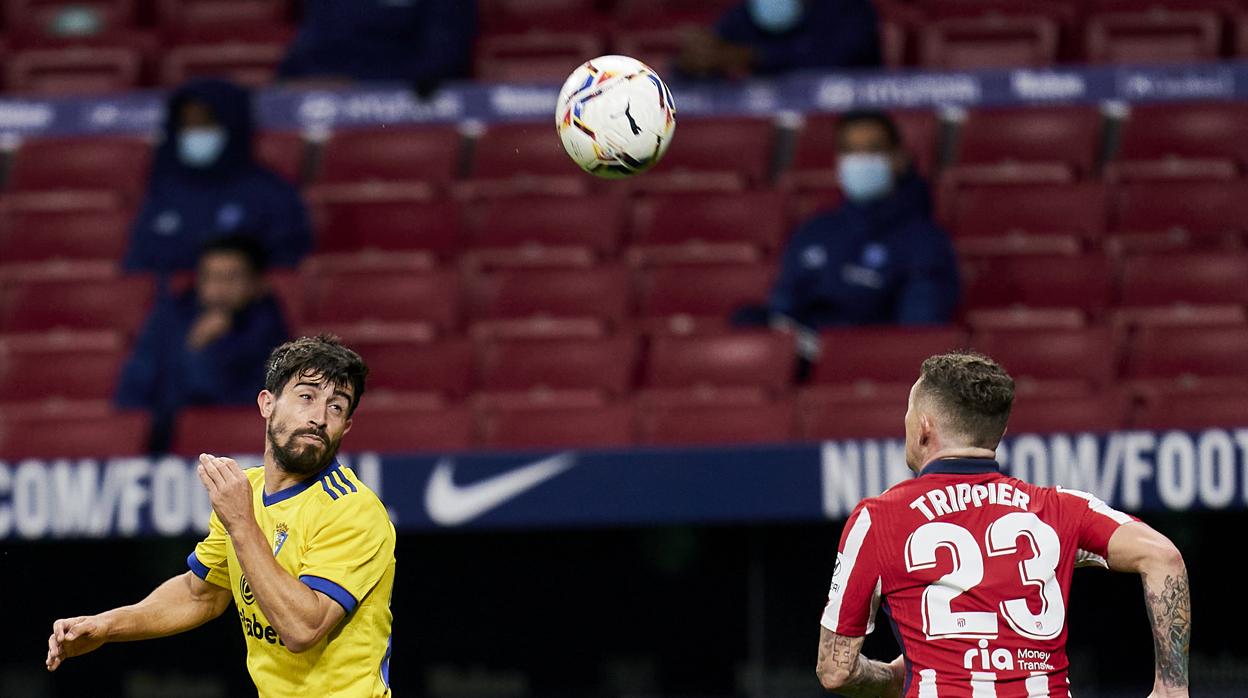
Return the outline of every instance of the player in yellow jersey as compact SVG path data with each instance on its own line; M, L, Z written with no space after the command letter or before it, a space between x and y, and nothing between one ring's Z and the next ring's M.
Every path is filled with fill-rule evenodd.
M298 339L276 348L269 359L265 388L258 396L259 409L267 424L263 467L244 472L230 459L201 454L198 473L213 503L209 534L187 559L190 571L166 581L139 603L98 614L54 621L46 663L54 671L65 659L90 652L105 643L162 637L192 629L225 612L232 597L247 645L249 671L261 698L372 698L389 696L390 600L394 578L395 531L380 500L351 471L334 460L364 390L367 368L360 356L331 336Z

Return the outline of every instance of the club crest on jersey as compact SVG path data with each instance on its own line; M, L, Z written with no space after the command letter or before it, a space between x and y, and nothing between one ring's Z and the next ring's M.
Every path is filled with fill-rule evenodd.
M288 537L288 526L284 522L279 524L276 526L275 533L274 556L277 556Z

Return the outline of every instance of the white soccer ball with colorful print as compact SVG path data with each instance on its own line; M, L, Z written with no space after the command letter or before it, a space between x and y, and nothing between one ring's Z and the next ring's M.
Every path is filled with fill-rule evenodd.
M575 163L587 172L600 177L612 179L624 178L644 172L660 160L670 145L675 129L675 110L670 92L658 75L644 63L626 56L608 55L588 61L575 70L563 85L556 110L556 127L564 149Z

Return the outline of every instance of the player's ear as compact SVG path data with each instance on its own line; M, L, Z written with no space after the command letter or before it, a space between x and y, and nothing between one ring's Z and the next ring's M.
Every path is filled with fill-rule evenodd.
M342 434L345 436L350 430L353 422L351 417L348 417L344 423L344 428Z
M276 398L274 394L267 390L263 390L258 394L257 403L261 414L266 420L271 416L273 409L273 404Z
M919 444L926 446L928 443L934 430L932 420L928 414L922 413L919 419Z

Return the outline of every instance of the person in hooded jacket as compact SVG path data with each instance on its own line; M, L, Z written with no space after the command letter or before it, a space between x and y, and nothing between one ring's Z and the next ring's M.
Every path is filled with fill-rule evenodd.
M695 78L755 75L772 76L795 71L878 67L882 63L877 26L877 16L870 0L747 0L727 10L712 30L689 33L677 61L677 69L684 75Z
M244 232L257 238L272 266L293 267L312 249L313 237L307 212L296 187L257 162L253 154L253 126L250 95L245 89L221 80L195 80L173 91L167 103L162 142L156 147L146 196L132 229L131 243L123 264L128 271L152 271L162 274L193 269L205 244L217 238Z

